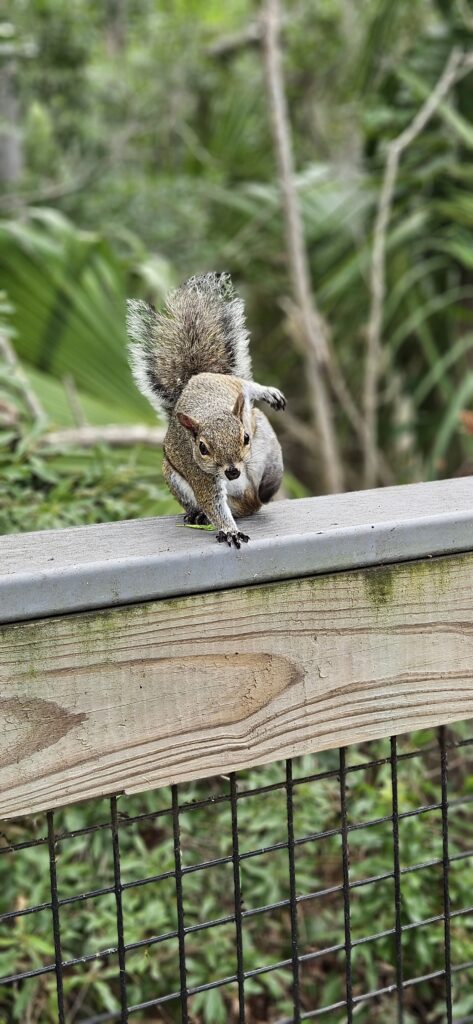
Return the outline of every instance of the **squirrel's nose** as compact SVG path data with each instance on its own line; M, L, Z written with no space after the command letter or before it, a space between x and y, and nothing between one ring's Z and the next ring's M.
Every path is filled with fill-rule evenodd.
M240 475L240 470L233 466L230 466L229 468L225 470L225 474L229 480L233 480L238 478Z

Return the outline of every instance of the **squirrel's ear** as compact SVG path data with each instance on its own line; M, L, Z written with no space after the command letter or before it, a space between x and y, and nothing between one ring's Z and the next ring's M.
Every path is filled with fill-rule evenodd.
M237 419L242 419L243 412L245 405L245 398L243 392L240 392L235 403L233 410L233 414Z
M186 415L182 413L178 413L177 417L182 426L191 432L194 437L196 437L199 431L199 423L191 417Z

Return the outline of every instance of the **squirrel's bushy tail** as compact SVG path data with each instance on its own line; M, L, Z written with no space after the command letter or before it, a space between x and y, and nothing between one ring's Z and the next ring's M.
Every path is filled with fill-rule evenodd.
M183 389L192 376L204 372L233 374L247 379L251 379L251 363L248 349L249 338L245 322L243 301L236 296L229 274L209 273L199 277L193 277L169 295L163 311L159 312L142 300L128 300L127 327L131 368L137 386L156 409L171 413Z

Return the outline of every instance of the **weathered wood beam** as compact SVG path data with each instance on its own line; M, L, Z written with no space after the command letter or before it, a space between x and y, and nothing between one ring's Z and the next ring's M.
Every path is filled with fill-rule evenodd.
M282 758L472 717L473 709L473 553L234 589L4 626L0 630L0 816L6 818L113 792L132 792L222 773Z

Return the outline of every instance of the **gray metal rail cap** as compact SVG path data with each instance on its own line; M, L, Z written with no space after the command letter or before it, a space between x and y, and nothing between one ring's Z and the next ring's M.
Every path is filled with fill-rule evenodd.
M473 478L464 478L306 499L273 502L253 518L242 521L242 530L250 534L251 540L238 551L216 543L212 533L185 528L180 517L155 518L0 537L0 623L4 623L247 585L457 552L473 549Z

